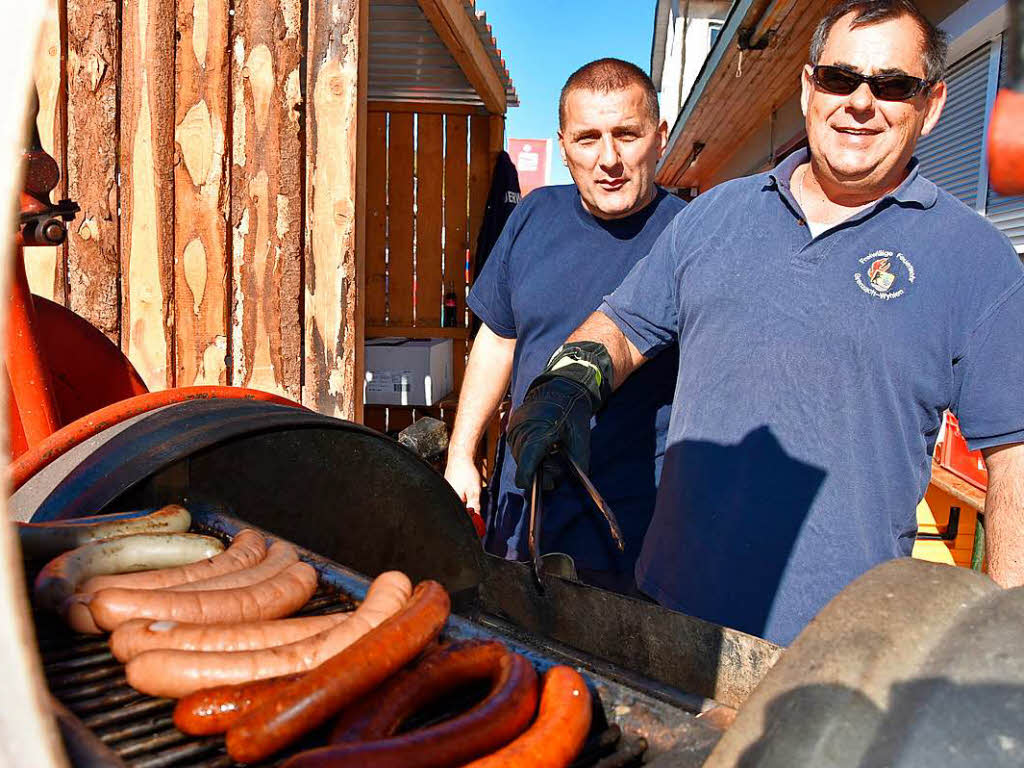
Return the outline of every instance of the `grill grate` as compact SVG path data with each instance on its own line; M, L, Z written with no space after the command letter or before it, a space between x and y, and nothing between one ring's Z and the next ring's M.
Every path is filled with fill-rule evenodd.
M223 736L192 737L178 731L172 723L173 700L154 698L138 692L127 685L123 665L110 654L106 637L74 635L54 616L36 614L35 619L44 671L51 693L130 768L224 768L237 765L226 753ZM625 768L642 764L648 742L642 737L627 738L616 724L595 723L595 729L572 768ZM312 553L303 554L320 573L320 588L297 615L305 616L355 610L356 602L345 592L352 587L342 574L343 569ZM299 744L275 759L251 766L277 766L291 754L317 745L311 741ZM194 525L194 530L224 537L224 531L205 525ZM551 663L521 648L516 648L544 667ZM471 636L496 635L501 633L472 630ZM433 719L442 720L447 713L436 712Z
M135 691L126 682L123 665L111 655L106 638L75 635L43 616L36 616L40 639L46 639L42 652L43 670L52 694L72 712L128 765L134 768L161 768L195 766L210 768L236 765L226 754L222 737L191 737L178 731L172 723L173 700L153 698ZM330 587L321 587L298 615L306 616L353 610L356 604L350 597ZM277 765L273 760L259 765Z

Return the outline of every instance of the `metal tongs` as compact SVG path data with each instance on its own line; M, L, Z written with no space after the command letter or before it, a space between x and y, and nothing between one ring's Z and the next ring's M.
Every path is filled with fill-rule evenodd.
M544 588L541 576L543 569L539 542L542 523L543 461L538 467L534 478L531 493L528 538L528 546L531 558L534 578L539 591L543 594ZM607 523L611 536L620 552L624 550L625 544L617 518L584 471L563 446L555 446L555 451L565 460L574 476L578 479Z

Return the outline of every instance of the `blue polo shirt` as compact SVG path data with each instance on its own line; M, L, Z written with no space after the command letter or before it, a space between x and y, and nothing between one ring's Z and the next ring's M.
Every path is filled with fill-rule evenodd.
M805 151L786 159L775 171L724 183L693 201L601 308L647 358L678 341L679 363L667 450L656 509L636 570L639 588L669 607L785 644L845 585L878 563L911 553L917 529L915 509L930 480L930 459L945 408L955 412L972 449L1024 441L1024 268L1006 238L980 216L918 174L915 160L901 187L834 228L812 239L788 183L794 169L808 158Z
M535 189L514 209L472 290L467 304L496 335L516 339L511 385L513 407L519 406L531 381L541 373L554 351L652 248L659 235L685 203L661 190L645 209L621 220L603 221L586 212L574 184ZM603 519L578 483L570 479L545 494L541 552L567 552L581 569L606 573L601 584L626 591L633 587L634 565L653 510L672 401L677 360L673 343L668 350L617 391L592 421L590 477L619 519L626 543L626 553L618 554ZM528 507L523 492L514 485L515 463L510 451L505 452L489 517L485 547L494 554L512 559L527 558L527 528Z

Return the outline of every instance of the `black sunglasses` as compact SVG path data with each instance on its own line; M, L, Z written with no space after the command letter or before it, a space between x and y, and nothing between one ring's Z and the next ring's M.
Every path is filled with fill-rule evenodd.
M839 95L850 95L863 83L867 83L873 95L878 99L886 101L905 101L922 92L926 92L933 85L928 81L908 75L894 74L865 76L849 70L834 66L818 65L813 68L813 80L817 87L826 92Z

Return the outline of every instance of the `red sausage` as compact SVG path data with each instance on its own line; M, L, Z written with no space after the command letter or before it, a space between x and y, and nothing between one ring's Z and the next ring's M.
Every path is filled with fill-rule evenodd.
M226 742L229 755L238 762L255 762L270 756L328 720L343 708L375 688L417 656L441 631L449 615L450 600L443 587L433 580L418 584L410 600L401 611L294 683L278 697L253 709L227 731Z
M566 768L580 752L590 728L592 715L590 694L582 677L572 668L565 666L554 666L545 675L537 721L526 732L499 751L468 764L465 768Z
M182 732L192 735L210 735L224 732L240 717L254 706L275 697L289 685L306 673L298 673L240 685L220 686L195 692L179 700L173 712L174 725Z
M447 768L462 765L468 760L503 746L525 730L536 711L538 694L537 675L529 661L519 654L507 653L499 660L491 692L485 700L465 713L433 726L389 738L335 745L300 753L285 762L283 768L324 768L328 766L345 766L349 768Z
M407 718L427 705L466 684L495 678L500 660L510 653L501 642L488 640L469 640L448 644L430 653L412 667L401 672L383 686L345 710L334 727L330 741L336 743L382 739L392 736Z

